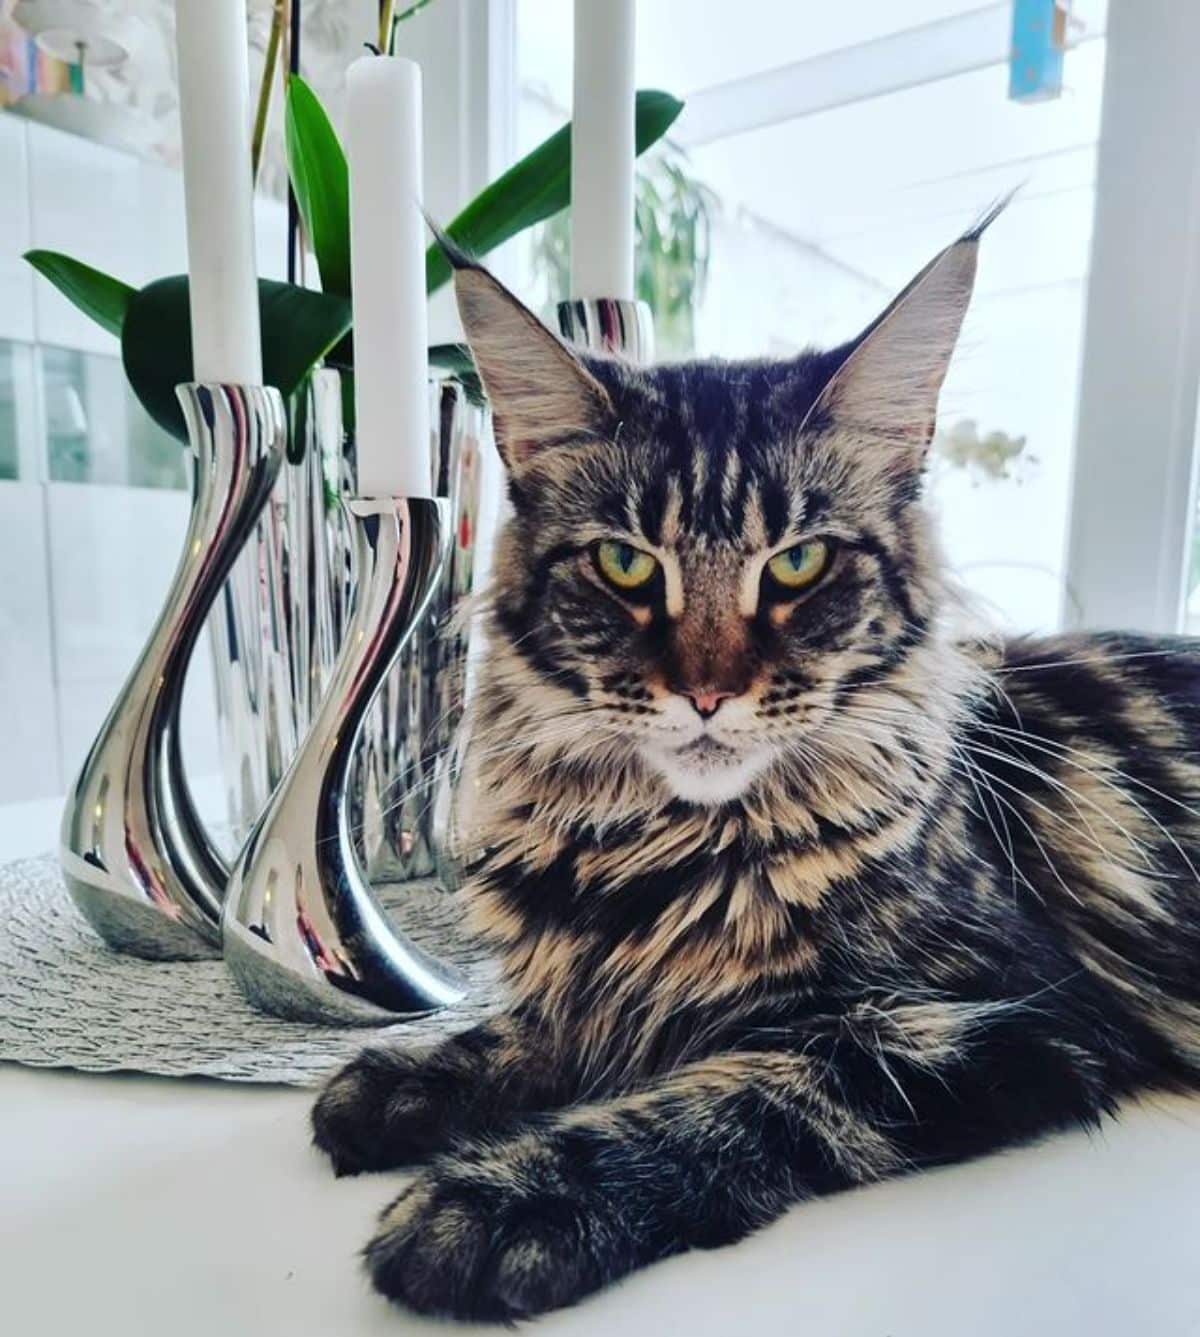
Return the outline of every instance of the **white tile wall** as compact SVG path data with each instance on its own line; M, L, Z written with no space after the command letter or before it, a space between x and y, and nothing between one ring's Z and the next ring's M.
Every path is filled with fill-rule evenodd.
M50 613L46 592L47 552L42 488L35 484L0 482L0 569L7 573L0 596L0 804L61 793L64 787L60 773Z
M28 470L29 483L0 483L0 568L10 575L0 586L0 804L64 793L153 624L178 557L190 499L184 492L59 483L42 486L45 453L38 414L38 458ZM134 285L187 269L182 179L176 170L0 113L0 337L116 356L118 344L29 269L19 256L32 246L65 251ZM219 767L207 639L198 648L184 703L184 755L196 788L210 789ZM286 209L265 199L256 203L259 261L264 276L283 278L286 270ZM27 390L32 398L37 382L31 374Z
M58 686L61 723L61 767L68 780L75 773L154 624L181 550L190 500L182 493L113 486L55 483L46 487L50 567L53 592L54 676ZM212 720L211 672L205 643L196 653L196 689L190 693L184 731L189 768L199 775L214 773L219 766Z
M0 114L0 338L27 341L34 339L34 292L32 270L21 257L31 245L28 194L21 186L28 173L25 124L15 116Z
M143 267L136 280L131 278L130 282L145 282L152 279L187 272L186 236L183 185L179 171L159 163L139 161L137 165L140 197ZM274 204L274 211L279 213L279 206Z
M56 654L56 679L65 686L124 676L161 604L181 546L188 509L188 498L181 493L89 484L53 483L46 488Z
M141 208L140 163L135 157L32 122L27 127L30 158L29 193L33 244L37 247L66 252L129 283L138 284L148 279L145 243L147 224ZM37 335L40 342L110 354L118 352L117 341L74 307L48 283L39 281L35 288Z

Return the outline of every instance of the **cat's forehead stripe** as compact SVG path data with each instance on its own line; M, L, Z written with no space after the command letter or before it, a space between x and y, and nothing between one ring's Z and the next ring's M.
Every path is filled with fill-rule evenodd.
M831 496L826 489L749 466L732 454L718 461L698 450L688 454L681 469L659 467L625 483L614 483L610 494L597 507L598 514L616 528L638 533L651 545L671 547L688 540L727 543L747 552L776 545L786 533L819 525L831 512Z

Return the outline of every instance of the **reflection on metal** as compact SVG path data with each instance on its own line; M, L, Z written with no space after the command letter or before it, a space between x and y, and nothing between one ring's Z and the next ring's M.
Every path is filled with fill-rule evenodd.
M226 963L248 998L262 1009L288 1018L343 1024L383 1024L401 1015L427 1012L458 1000L464 992L459 974L422 953L389 923L372 892L356 846L351 791L354 759L371 705L387 675L431 609L451 546L448 503L430 499L347 500L344 508L354 547L355 605L327 691L305 739L248 840L232 876L222 922Z
M252 531L277 475L286 439L284 408L278 392L269 388L187 384L178 389L195 458L193 504L183 554L156 626L92 747L68 799L62 823L60 856L71 897L102 936L115 948L153 959L199 959L219 955L218 920L227 871L196 813L184 775L180 744L180 710L184 681L199 632L234 560Z
M235 839L240 843L263 810L309 726L327 687L350 614L354 584L352 536L341 501L354 494L353 444L342 430L342 380L336 371L317 371L297 434L300 460L286 463L254 537L236 566L210 625L223 762ZM481 448L486 439L487 415L454 379L434 377L430 384L435 463L434 494L448 499L452 537L451 555L421 626L407 642L368 713L349 788L352 830L371 877L393 881L447 874L439 817L446 809L447 755L462 712L467 644L466 632L454 629L453 614L475 583L480 504Z
M573 299L558 303L559 330L564 339L587 351L614 354L636 363L650 363L654 356L654 339L652 315L646 302L614 299Z

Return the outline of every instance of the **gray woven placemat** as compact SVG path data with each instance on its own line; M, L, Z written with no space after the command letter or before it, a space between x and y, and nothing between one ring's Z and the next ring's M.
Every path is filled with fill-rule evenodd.
M334 1028L283 1021L258 1013L243 998L220 962L153 963L116 953L105 946L74 907L63 884L55 857L50 855L0 866L0 1060L94 1072L131 1070L167 1076L203 1076L235 1081L310 1085L371 1042L384 1039L424 1045L476 1023L499 1005L495 965L459 931L462 902L434 888L412 886L385 893L384 902L414 942L464 968L471 986L466 1002L444 1012L383 1028Z

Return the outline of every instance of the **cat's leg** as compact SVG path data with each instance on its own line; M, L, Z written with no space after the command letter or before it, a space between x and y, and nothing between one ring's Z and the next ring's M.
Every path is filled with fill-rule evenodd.
M1095 1115L1098 1107L1068 1052L1023 1043L1012 1026L991 1055L986 1036L972 1035L968 1049L957 1020L929 1015L904 1019L909 1028L889 1049L871 1053L849 1032L818 1051L731 1053L683 1067L642 1091L541 1116L513 1136L466 1145L436 1159L384 1213L365 1256L375 1284L384 1294L418 1311L482 1319L513 1319L564 1306L654 1260L694 1247L711 1247L736 1240L805 1198L880 1179L918 1166L957 1160Z
M392 1168L411 1163L449 1146L459 1137L482 1128L501 1128L519 1113L555 1103L558 1077L550 1061L548 1047L537 1043L534 1023L519 1013L502 1014L431 1049L413 1051L383 1046L368 1048L327 1082L312 1111L314 1142L329 1155L337 1175Z

